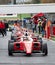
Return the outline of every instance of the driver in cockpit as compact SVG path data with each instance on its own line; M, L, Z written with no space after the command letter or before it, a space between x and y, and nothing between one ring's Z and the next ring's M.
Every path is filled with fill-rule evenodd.
M26 29L25 36L28 36L28 33Z

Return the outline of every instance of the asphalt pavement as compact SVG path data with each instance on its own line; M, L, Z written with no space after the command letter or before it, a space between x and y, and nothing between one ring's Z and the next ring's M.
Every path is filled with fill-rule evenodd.
M8 49L7 51L8 47L8 41L10 38L11 33L9 32L7 32L7 36L3 37L0 35L0 65L55 65L55 42L51 40L49 40L43 39L43 41L47 43L48 47L48 56L42 56L42 54L34 53L30 56L29 57L27 56L23 53L17 53L13 55L15 56L8 56Z

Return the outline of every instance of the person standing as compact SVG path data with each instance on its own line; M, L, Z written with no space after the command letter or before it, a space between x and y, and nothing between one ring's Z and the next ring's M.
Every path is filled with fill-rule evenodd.
M4 31L5 25L1 20L0 23L0 32L4 38Z
M6 19L4 19L5 28L4 29L4 33L6 37L7 33L8 24Z
M35 26L35 30L37 33L37 26L38 22L36 17L35 19L33 19Z
M46 21L42 21L42 36L43 38L46 33L45 31Z
M34 34L35 29L35 25L33 21L32 24L32 28Z
M21 29L21 26L20 25L16 20L14 24L14 29L19 30Z
M41 34L42 30L42 23L41 19L38 23L39 34Z

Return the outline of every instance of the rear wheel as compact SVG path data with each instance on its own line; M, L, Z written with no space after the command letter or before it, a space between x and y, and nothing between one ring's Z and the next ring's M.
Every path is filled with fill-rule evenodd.
M13 52L13 40L9 40L8 45L8 55L11 56L13 55L12 50Z
M44 52L43 56L47 56L48 55L48 51L47 44L43 44L42 49L43 54Z

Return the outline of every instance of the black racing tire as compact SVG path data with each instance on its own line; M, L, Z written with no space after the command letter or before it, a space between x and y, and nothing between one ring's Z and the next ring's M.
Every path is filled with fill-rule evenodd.
M39 38L38 42L40 42L40 50L42 50L42 45L43 43L42 38Z
M39 38L39 40L42 40L42 38Z
M43 56L47 56L48 55L48 51L47 44L46 43L42 45L42 48Z
M16 42L16 37L15 36L11 36L11 40L15 40L13 41Z
M14 40L14 36L11 36L11 40Z
M39 42L42 43L42 38L39 38Z
M8 45L8 54L9 56L13 56L13 52L12 54L13 48L13 40L9 40Z

